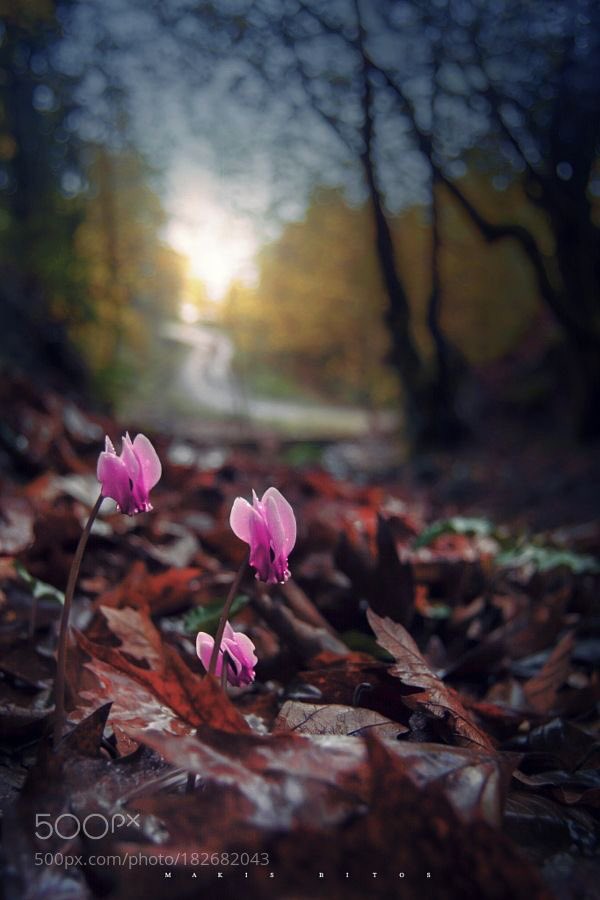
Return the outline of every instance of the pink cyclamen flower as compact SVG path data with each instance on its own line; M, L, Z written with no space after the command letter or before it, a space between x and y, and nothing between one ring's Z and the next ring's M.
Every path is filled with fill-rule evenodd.
M158 482L162 473L161 463L155 450L150 441L142 434L138 434L132 442L127 432L122 441L122 453L118 456L110 439L106 437L105 451L100 453L97 466L97 477L101 485L102 497L109 497L115 500L120 511L130 516L153 509L149 499L149 492Z
M256 578L270 584L283 583L289 578L288 557L295 544L296 538L296 522L292 507L275 487L270 487L265 492L260 501L254 491L252 506L243 498L238 497L234 502L230 516L230 525L236 536L250 545L250 563L256 570Z
M216 666L215 674L218 678L222 674L223 658L227 653L227 679L230 685L239 687L251 684L255 678L254 668L257 662L254 644L245 634L234 631L230 624L226 621ZM208 673L211 657L214 646L214 638L207 633L199 632L196 641L196 648L197 654Z

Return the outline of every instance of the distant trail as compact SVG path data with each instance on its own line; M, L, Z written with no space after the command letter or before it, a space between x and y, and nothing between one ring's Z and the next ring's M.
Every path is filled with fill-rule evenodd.
M164 336L190 348L179 373L178 385L187 398L199 407L245 418L251 422L275 423L284 424L308 430L358 435L368 432L372 427L372 415L368 410L357 407L344 407L336 405L314 404L251 396L233 370L234 345L230 337L214 327L172 322L163 327ZM391 417L387 416L385 426L391 425Z

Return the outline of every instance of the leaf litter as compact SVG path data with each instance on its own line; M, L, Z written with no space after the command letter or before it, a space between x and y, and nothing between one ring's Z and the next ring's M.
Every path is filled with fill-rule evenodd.
M13 444L0 509L0 721L3 737L0 771L7 898L171 896L152 866L94 865L93 854L187 853L175 870L177 896L219 895L213 868L191 866L193 852L267 854L269 867L249 866L247 880L229 872L236 891L252 897L390 897L550 897L559 870L560 896L570 900L593 888L600 815L598 700L597 554L600 530L563 529L555 552L521 552L527 546L548 548L548 536L525 540L522 531L468 509L444 508L409 478L376 485L339 481L315 465L293 468L274 457L234 448L201 470L194 461L207 458L200 442L187 463L167 463L152 515L125 522L108 511L91 538L77 592L67 675L69 730L55 753L49 739L59 601L90 494L76 485L89 483L101 434L117 426L77 410L82 427L72 428L73 406L56 397L28 400L30 388L19 402L35 405L51 438L43 441L19 407L9 410L10 427L27 429L27 441ZM233 498L278 484L295 509L300 533L290 561L295 582L273 590L266 603L256 599L251 576L241 585L234 623L254 641L259 660L255 684L226 696L204 673L194 651L194 629L211 629L244 551L226 526ZM102 837L37 838L35 816L42 811L53 821L60 815L121 817L130 824ZM36 851L80 857L76 866L34 865ZM169 436L152 436L163 460L168 457Z

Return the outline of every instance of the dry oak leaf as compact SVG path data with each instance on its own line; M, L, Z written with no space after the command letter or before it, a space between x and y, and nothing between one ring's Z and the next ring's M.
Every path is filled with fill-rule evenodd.
M160 820L168 833L168 850L200 845L215 853L258 846L277 864L277 896L350 898L399 896L398 872L404 872L400 895L416 900L422 896L450 900L484 896L490 900L548 900L551 896L533 867L521 858L506 836L482 820L461 821L436 784L426 783L419 789L407 776L407 761L397 758L390 746L374 738L325 737L305 738L295 735L227 735L201 727L196 738L143 733L137 737L172 764L200 774L203 785L190 796L161 794L137 799L135 809ZM316 870L326 872L326 894L315 877ZM265 897L264 882L253 886L252 896ZM432 871L431 884L423 895L426 871ZM351 880L342 876L351 870Z
M130 732L131 737L157 752L167 762L201 776L201 785L195 804L203 807L201 830L189 835L190 841L205 848L220 840L225 848L234 834L263 831L263 840L270 833L283 832L318 822L321 829L332 828L343 824L364 810L361 781L354 774L358 757L365 756L360 741L351 740L350 746L323 746L308 738L289 733L265 736L253 734L227 734L202 725L195 736L176 736L152 731ZM181 830L177 829L176 835L181 840Z
M574 646L574 632L570 631L565 635L556 646L539 672L523 684L523 692L530 708L539 714L549 714L556 706L558 690L565 684L570 671L570 661Z
M417 689L413 692L402 697L405 704L414 709L421 709L437 718L449 720L451 726L451 730L458 744L464 746L473 746L493 751L494 747L491 739L473 720L461 700L457 692L448 686L431 670L413 639L404 627L388 618L381 618L369 608L367 618L379 644L394 657L395 663L390 666L389 673L400 680L403 685Z
M249 727L243 717L224 694L213 679L203 678L191 671L176 650L165 642L147 614L131 608L117 609L100 608L111 632L121 643L116 647L91 641L82 634L77 635L78 644L92 659L85 666L97 675L102 687L100 701L115 699L111 694L111 681L119 684L119 696L124 699L123 691L125 687L117 672L144 687L148 693L158 701L158 705L171 711L180 719L194 727L205 723L226 731L248 731Z
M295 733L309 735L347 735L351 736L364 735L367 731L376 732L378 736L394 740L398 735L410 731L406 726L392 721L374 710L337 704L320 705L289 700L282 706L274 726L274 732L294 731Z

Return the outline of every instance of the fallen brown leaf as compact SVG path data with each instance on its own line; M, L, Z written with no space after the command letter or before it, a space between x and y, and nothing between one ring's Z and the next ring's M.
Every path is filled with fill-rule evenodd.
M275 723L273 732L293 731L298 734L315 735L331 734L340 735L362 735L368 731L375 733L379 736L394 739L399 735L410 731L406 726L395 722L370 709L333 704L327 705L319 705L294 701L286 701L282 707Z
M372 611L368 609L367 617L380 645L395 657L395 662L389 669L391 675L399 679L404 686L415 688L415 692L404 696L402 701L413 709L423 709L438 719L449 720L450 732L459 744L484 748L490 750L494 748L490 738L474 721L464 706L457 692L443 683L430 669L413 639L403 626L387 618L382 618Z
M76 636L79 647L90 659L84 664L96 677L98 685L93 688L88 687L80 694L87 707L113 700L114 704L109 721L115 721L124 729L134 727L141 728L156 727L177 733L188 731L202 723L209 723L224 730L245 731L249 729L244 719L213 679L202 677L191 671L174 648L166 644L146 613L132 608L117 609L100 608L109 630L119 643L118 647L92 641L79 632Z
M523 691L529 707L539 714L546 714L555 709L558 691L564 684L570 671L570 660L574 645L574 632L568 632L558 643L537 675L529 679L523 686Z
M4 496L0 504L0 555L14 556L26 549L33 541L34 534L33 525L34 520L33 511L30 505L23 497L10 496Z

